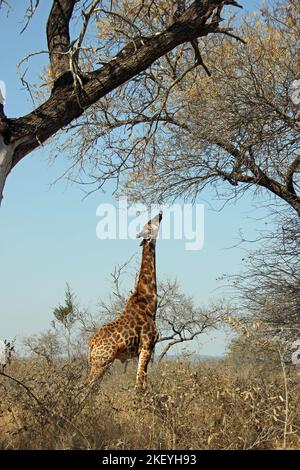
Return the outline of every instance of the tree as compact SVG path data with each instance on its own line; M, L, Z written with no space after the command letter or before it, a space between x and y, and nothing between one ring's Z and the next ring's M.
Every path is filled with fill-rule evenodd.
M213 35L206 43L200 42L201 56L196 46L185 45L160 61L161 71L149 70L142 83L138 84L130 101L122 102L122 112L115 96L115 107L106 102L106 114L103 118L103 110L94 109L94 121L100 120L106 129L107 157L103 165L95 159L95 167L99 169L97 181L100 187L106 178L120 178L132 198L160 201L182 197L193 199L209 184L215 187L218 197L222 196L226 199L240 195L250 188L267 190L269 195L274 195L287 203L300 215L299 173L300 169L299 140L300 123L299 118L299 27L300 11L299 2L291 0L280 3L274 2L272 9L263 9L260 15L244 19L237 32L247 42L235 44L229 35ZM83 144L81 155L95 145L101 134L95 125L90 127ZM197 63L204 63L205 67L189 66L193 52ZM123 141L118 138L121 128L125 128Z
M50 329L44 333L37 335L33 335L25 338L24 341L25 348L32 354L32 353L38 357L44 358L46 362L49 367L53 365L58 358L61 357L62 352L63 352L61 343L56 331Z
M64 304L53 309L53 318L50 328L45 332L25 338L24 345L29 352L45 359L48 365L52 366L57 359L65 358L69 362L75 359L82 358L86 359L86 353L87 339L96 328L95 321L90 313L79 305L75 295L68 284L66 284Z
M236 302L240 320L245 324L259 322L259 335L267 338L274 337L290 342L299 339L300 327L300 225L299 218L290 211L290 213L276 214L276 229L271 232L267 231L261 233L261 246L255 250L250 250L244 260L246 264L243 271L234 276L229 276L229 280L232 284L237 294Z
M0 196L1 200L6 179L11 170L18 162L52 136L83 114L90 106L131 80L139 80L139 75L162 57L180 45L214 33L220 33L219 20L214 13L223 9L225 5L239 6L235 0L196 0L192 2L168 2L165 9L172 9L172 22L159 11L162 3L158 0L123 0L107 2L103 0L53 0L52 6L48 19L46 31L50 64L48 85L52 91L43 103L26 115L16 119L7 118L4 113L3 102L0 103ZM90 24L99 24L103 31L89 43L86 35L87 29ZM26 28L40 1L30 2L25 15L25 28ZM70 25L74 25L79 18L81 22L78 36L71 40L70 35ZM157 24L158 33L149 35L151 28L146 25ZM0 1L0 10L10 2ZM186 5L184 9L176 8L180 5Z
M157 322L160 334L158 343L162 343L163 348L159 356L159 362L163 359L172 347L187 342L192 341L202 334L217 327L220 323L228 309L223 302L217 302L206 308L200 308L195 306L192 298L185 295L176 281L172 282L168 280L159 284L159 294L157 316Z

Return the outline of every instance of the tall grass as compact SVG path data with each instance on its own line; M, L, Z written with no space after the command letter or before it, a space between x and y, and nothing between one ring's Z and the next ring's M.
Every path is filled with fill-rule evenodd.
M194 364L182 360L151 365L149 373L149 388L143 393L136 393L133 388L136 365L131 363L125 375L123 366L116 364L94 392L86 397L86 365L80 361L66 363L57 361L51 366L41 359L15 359L13 363L5 372L19 382L0 375L0 449L263 449L300 448L299 378L295 371L288 373L286 383L280 373L266 373L250 368L241 370L225 361ZM286 394L286 384L288 388L288 401Z

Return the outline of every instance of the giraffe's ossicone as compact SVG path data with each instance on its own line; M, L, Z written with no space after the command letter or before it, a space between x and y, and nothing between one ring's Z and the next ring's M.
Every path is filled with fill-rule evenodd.
M101 378L115 359L120 359L122 362L135 357L139 358L136 382L136 388L142 388L146 387L147 368L156 342L158 338L158 334L155 321L157 302L156 261L155 257L156 251L156 240L162 216L161 212L149 221L137 236L142 238L142 259L140 271L136 286L125 307L124 311L116 320L102 326L99 331L90 338L89 349L90 379L91 383Z

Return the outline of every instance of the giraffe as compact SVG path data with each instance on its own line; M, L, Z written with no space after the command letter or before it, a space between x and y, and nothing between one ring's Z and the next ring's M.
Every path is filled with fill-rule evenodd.
M103 376L115 359L119 359L122 363L131 358L138 357L138 364L135 389L144 389L147 384L147 369L155 344L159 338L155 322L157 303L156 262L155 256L156 248L156 241L160 223L162 219L162 211L148 222L137 236L143 238L140 244L142 248L142 257L141 266L135 289L129 298L122 314L115 320L102 326L90 339L89 346L89 355L90 371L89 380L92 384Z

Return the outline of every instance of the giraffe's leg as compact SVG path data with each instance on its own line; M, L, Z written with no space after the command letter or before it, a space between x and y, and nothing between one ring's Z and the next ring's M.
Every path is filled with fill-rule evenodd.
M143 348L140 353L139 355L138 370L137 369L136 383L135 388L138 389L142 389L146 387L147 383L147 369L149 362L151 358L152 350Z
M115 351L111 351L104 353L100 354L97 350L93 350L90 356L90 369L88 381L89 385L93 385L97 381L98 383L113 362L116 356Z

